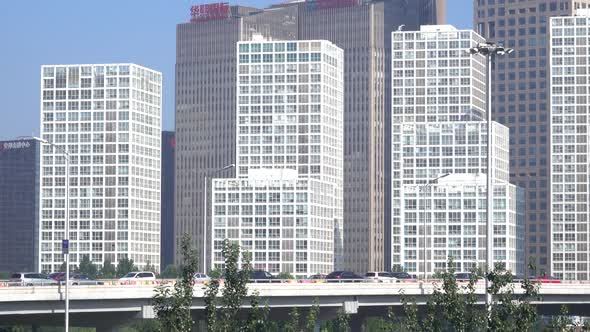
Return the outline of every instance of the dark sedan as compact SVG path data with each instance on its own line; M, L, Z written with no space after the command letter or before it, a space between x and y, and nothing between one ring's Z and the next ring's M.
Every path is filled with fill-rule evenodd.
M326 276L326 278L325 278L327 282L361 282L364 278L350 271L334 271Z

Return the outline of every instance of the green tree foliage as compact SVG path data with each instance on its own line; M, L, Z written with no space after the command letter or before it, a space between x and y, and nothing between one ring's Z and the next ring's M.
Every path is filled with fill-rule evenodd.
M343 308L339 310L338 310L336 319L335 320L335 326L337 330L338 331L345 332L349 332L350 330L350 324L351 316L345 312Z
M308 312L304 326L304 331L306 332L310 332L314 331L316 325L318 320L320 309L319 303L319 299L315 297L312 305Z
M452 259L448 263L449 269L438 274L440 281L435 283L433 294L427 299L427 303L423 313L419 317L416 305L403 295L403 317L399 320L405 331L426 331L430 332L447 331L492 331L504 332L533 331L538 320L537 312L535 306L531 304L531 299L538 299L538 292L539 284L527 279L522 280L520 284L523 293L515 294L513 278L510 272L504 270L501 265L496 266L495 270L487 274L486 278L490 281L490 287L486 290L492 297L493 301L489 309L477 305L476 285L484 281L479 279L484 274L480 271L473 271L470 276L470 280L465 284L456 282ZM390 319L390 326L396 325Z
M116 275L118 278L122 277L128 273L134 271L138 271L138 269L135 265L132 259L126 258L122 258L124 259L119 260L116 270Z
M287 280L291 280L296 278L291 274L292 273L287 272L282 272L278 274L278 279Z
M158 287L153 298L153 304L157 319L161 327L168 332L191 332L194 325L190 310L193 298L194 276L198 269L198 260L197 251L191 247L190 237L186 233L182 239L182 244L183 264L180 279L174 286L164 285Z
M89 276L93 278L96 278L98 274L98 268L95 264L91 262L88 256L89 255L83 255L78 270L81 274L84 274Z
M241 331L253 324L250 322L244 322L240 316L241 307L248 292L247 285L252 270L250 262L250 254L246 252L241 254L241 259L242 263L240 267L240 249L239 245L226 239L224 242L222 252L224 259L224 284L219 298L219 288L220 279L213 277L209 283L206 290L206 313L208 330L213 331ZM257 297L254 293L253 297Z
M299 332L300 318L300 316L299 311L297 307L293 307L289 313L289 319L285 322L284 327L284 331L287 332Z
M153 266L149 260L146 263L146 264L143 269L143 271L150 271L155 273L156 274L157 272L156 267L154 265Z
M560 311L558 315L553 317L549 323L545 328L545 331L549 332L567 332L574 331L572 324L572 320L569 316L569 311L566 305L562 305L560 308Z
M112 264L110 260L105 260L101 268L99 273L99 277L103 279L112 279L116 277L116 267Z
M178 270L176 266L174 265L167 265L163 271L162 270L161 277L163 278L170 279L174 279L178 277Z

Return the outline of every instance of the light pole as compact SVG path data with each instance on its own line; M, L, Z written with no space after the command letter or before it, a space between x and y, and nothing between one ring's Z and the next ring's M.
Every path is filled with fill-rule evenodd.
M65 235L62 244L62 252L64 255L66 267L65 280L65 332L69 332L69 268L69 227L70 229L69 220L69 180L70 168L69 170L70 156L69 151L64 147L59 146L54 143L38 137L33 137L31 138L43 144L49 145L63 155L66 161L65 180L65 229Z
M426 246L426 242L427 238L426 233L426 219L427 221L426 214L426 189L430 187L431 184L437 183L438 179L439 180L451 174L447 173L432 179L428 180L428 182L420 187L419 193L425 193L421 196L423 196L423 260L424 280L426 280L427 275L427 271L426 267L427 263L426 252L427 254Z
M204 178L203 203L203 273L207 274L207 237L208 239L207 232L207 212L208 208L207 201L208 178L223 171L230 169L235 167L235 164L230 164L219 169L209 172L207 172Z
M480 43L475 47L472 48L468 51L473 55L478 54L485 56L487 60L486 116L487 120L487 165L486 204L486 263L487 273L493 271L493 224L492 220L493 202L493 184L492 161L492 134L491 83L491 67L496 55L504 55L512 53L514 49L500 46L492 42ZM492 297L490 293L486 291L486 304L489 308L492 301ZM486 290L490 287L488 278L484 278Z

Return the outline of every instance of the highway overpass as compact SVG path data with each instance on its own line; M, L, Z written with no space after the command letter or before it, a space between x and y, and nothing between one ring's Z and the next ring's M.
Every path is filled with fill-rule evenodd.
M351 321L359 323L368 316L383 314L389 307L400 308L402 293L413 298L419 306L424 305L428 294L432 294L433 288L431 283L414 282L410 283L323 283L305 284L299 283L249 284L249 292L257 291L263 302L267 301L270 308L272 317L286 318L290 309L295 306L305 309L311 306L314 298L319 298L321 310L320 319L330 319L334 317L338 309L343 308L348 313L353 314ZM71 326L86 326L97 327L98 332L115 331L117 327L138 319L146 319L155 318L151 302L155 287L151 285L104 285L102 286L74 286L70 288L70 316ZM0 287L0 324L19 323L45 325L58 325L63 322L64 306L64 298L63 289L55 286L42 286L38 287ZM573 315L586 315L590 310L590 284L543 284L540 289L541 301L535 301L541 314L554 314L558 312L561 305L566 304ZM193 315L197 321L204 316L203 285L196 285L192 307ZM477 284L478 304L483 305L485 298L483 282ZM516 292L520 290L519 285L515 285ZM250 306L245 302L244 307Z

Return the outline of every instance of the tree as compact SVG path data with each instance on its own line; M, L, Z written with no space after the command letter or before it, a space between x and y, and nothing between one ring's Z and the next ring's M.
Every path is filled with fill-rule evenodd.
M305 332L310 332L314 331L316 325L318 320L320 310L319 301L318 297L314 298L313 304L309 311L307 315L306 320L304 327Z
M198 269L198 257L196 249L191 247L191 241L189 236L185 234L182 239L182 246L183 262L180 279L173 287L166 285L159 286L156 290L153 300L154 310L158 321L161 327L165 327L165 331L176 332L191 332L194 325L190 310L193 298L194 276Z
M100 270L99 274L100 278L107 279L111 279L115 278L116 274L116 267L112 264L110 260L104 260L103 265Z
M282 329L286 332L300 332L299 327L299 323L300 315L297 307L293 307L289 313L289 318Z
M178 270L176 266L174 265L167 265L166 267L161 274L161 277L164 278L169 279L173 279L177 278L178 274Z
M153 266L149 260L148 260L145 265L143 270L146 271L150 271L155 273L155 274L157 273L156 268L154 265Z
M291 280L296 278L291 274L292 273L287 272L282 272L278 274L278 279L285 280Z
M128 273L133 271L137 271L138 269L136 265L135 267L133 260L126 257L125 258L119 260L116 270L116 274L118 278L122 277Z
M391 272L407 272L405 268L402 265L398 264L394 264L391 269Z
M82 274L84 274L92 278L96 278L98 274L98 268L95 264L91 262L88 256L89 255L82 255L82 260L79 265L78 271Z
M343 332L349 332L350 330L350 319L351 319L350 315L345 312L343 308L342 308L338 310L337 315L335 322L336 327L336 331Z
M569 311L566 305L562 305L560 308L560 311L558 315L553 317L549 323L545 328L546 331L557 332L566 332L573 331L571 318L569 316Z

